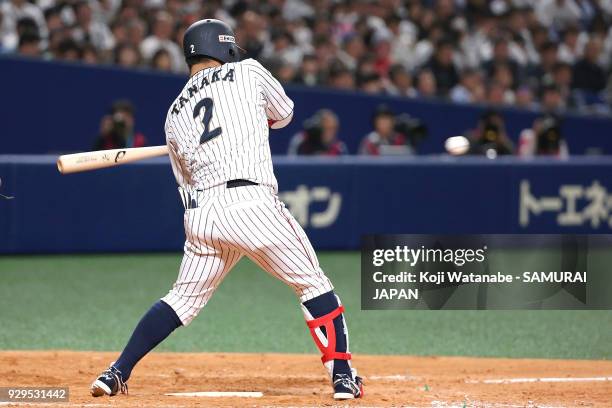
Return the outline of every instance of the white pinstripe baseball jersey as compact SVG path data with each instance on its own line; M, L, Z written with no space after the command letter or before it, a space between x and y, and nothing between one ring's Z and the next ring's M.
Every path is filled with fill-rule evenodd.
M266 271L292 287L302 302L309 300L332 290L333 286L320 267L315 253L304 231L277 196L277 184L273 171L268 138L268 118L276 122L276 127L286 126L292 118L293 102L288 98L279 82L256 61L250 59L245 61L202 70L193 75L168 112L165 128L172 166L186 210L184 220L186 235L183 259L177 280L163 300L172 307L186 326L206 304L222 280L235 264L245 255ZM258 184L254 185L228 188L226 182L239 179L248 180Z
M268 138L269 134L268 119L276 121L291 121L294 103L285 93L281 85L263 66L253 59L201 70L191 77L168 111L165 127L167 142L170 149L170 156L175 176L179 185L188 192L215 186L234 179L245 179L277 189L277 184L273 171Z

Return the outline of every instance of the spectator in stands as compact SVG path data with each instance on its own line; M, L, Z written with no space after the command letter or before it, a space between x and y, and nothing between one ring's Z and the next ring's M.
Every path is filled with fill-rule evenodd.
M348 151L345 144L338 137L339 121L337 116L333 111L326 109L321 109L304 122L304 129L293 137L290 143L288 155L311 155L330 156L347 155Z
M16 24L16 33L19 40L24 36L31 39L31 44L36 36L39 42L37 50L35 54L31 53L33 49L29 50L28 56L36 56L41 55L42 51L43 41L44 40L41 36L38 26L32 18L28 17L24 17L19 19Z
M541 107L544 112L551 113L559 113L563 112L566 108L566 100L562 96L561 90L559 86L553 84L543 87L541 99Z
M370 94L378 94L383 91L384 87L381 76L377 73L373 72L374 73L370 73L361 75L358 79L358 88L363 91Z
M153 56L161 49L165 49L171 57L173 71L178 72L186 72L186 66L184 60L182 49L171 39L174 25L174 19L167 11L158 11L155 16L153 23L152 34L145 38L140 45L140 52L147 61L152 61Z
M409 143L408 136L396 131L396 120L394 112L384 105L378 107L373 119L374 130L364 137L361 143L359 150L359 154L376 156L383 155L409 155L414 153L414 149Z
M437 86L435 77L431 71L427 69L419 71L417 78L417 96L426 98L433 97L437 96Z
M556 116L546 115L535 120L533 124L532 128L523 130L520 135L519 140L518 155L523 157L544 156L551 156L561 158L567 158L569 155L569 149L566 141L563 137L559 120Z
M126 42L133 46L140 47L144 40L146 36L146 25L140 18L134 17L127 23L126 28ZM144 58L143 61L144 64Z
M18 50L21 55L29 57L36 57L41 55L40 42L40 38L38 34L34 32L26 32L20 36L18 46Z
M513 89L514 87L514 81L512 73L509 65L500 63L494 66L492 76L491 78L493 82L499 83L504 90L503 101L506 104L513 104L515 100L515 97Z
M541 57L540 54L545 45L550 42L550 32L544 27L540 25L532 25L530 30L531 40L531 46L533 53L530 66L537 66L540 62Z
M374 43L375 41L374 50L375 59L374 64L374 68L377 74L381 77L386 77L389 71L392 64L391 55L391 44L388 37L388 34L385 32L384 34L380 34L374 37Z
M330 70L327 84L333 88L345 90L351 90L355 89L355 78L351 71L344 67L340 65L339 66L333 67Z
M528 14L525 8L512 8L508 11L507 20L507 24L512 37L509 44L509 54L512 60L517 62L522 70L531 63L537 63L537 54L532 45L531 39L531 35L528 28Z
M294 82L305 85L310 86L314 86L321 83L320 69L318 65L317 58L312 54L308 54L303 57L300 68L294 79ZM351 85L349 89L353 87L352 82L352 77L351 72L347 70L348 74L351 79ZM330 83L331 86L342 87L341 85Z
M432 14L428 11L426 11L421 22L426 27L421 27L423 33L423 37L415 45L413 54L416 67L423 67L431 57L433 55L435 44L444 37L444 28L440 23L430 22L428 18L433 18ZM428 27L429 23L432 25Z
M266 26L263 18L259 14L252 10L248 10L243 13L235 27L236 31L237 41L245 51L244 57L258 59L263 49L266 39L265 30Z
M61 8L57 6L53 6L45 10L44 14L45 20L46 25L49 33L66 28L61 17Z
M513 92L503 83L495 80L491 80L487 85L486 90L485 102L491 105L498 106L507 105L513 102L514 96Z
M524 109L535 110L539 109L539 105L535 101L533 92L529 86L523 85L517 89L516 94L515 102L516 106Z
M141 64L142 58L140 52L138 48L128 43L124 43L115 48L114 62L118 65L124 67L137 67Z
M366 55L359 61L355 75L358 81L360 77L365 77L373 74L377 74L375 62L375 59L373 55Z
M33 23L35 30L28 32L25 39L28 46L23 49L30 53L29 56L33 56L33 38L36 34L40 40L48 36L44 15L40 7L25 0L10 0L0 3L0 13L2 16L1 37L3 48L10 50L18 50L23 48L18 46L22 39L24 32L19 32L17 25L18 21L22 19L27 19ZM40 48L36 55L40 55Z
M391 46L391 59L394 63L402 66L411 71L415 68L414 63L415 63L413 55L418 29L414 23L418 19L404 19L396 11L387 18L386 23L389 29L391 38L390 40ZM409 10L413 10L419 6L416 1L409 6Z
M412 77L408 71L401 65L395 65L390 68L389 76L386 87L389 94L394 95L408 97L416 97L417 93L412 84Z
M490 110L483 113L479 119L477 128L475 130L468 132L470 143L470 148L468 153L472 155L483 155L489 158L495 158L500 155L509 155L513 154L513 146L506 133L504 120L500 113L494 110Z
M92 44L98 49L105 52L109 52L114 47L115 43L112 33L106 23L100 19L93 19L92 10L90 4L86 1L78 1L74 6L74 13L76 17L76 26L72 31L73 38L80 42L88 42Z
M574 68L572 84L572 88L596 92L603 90L606 84L606 75L604 70L598 63L602 46L600 38L591 39L586 45L584 52L584 57L577 62Z
M46 53L45 52L46 57L50 59L55 57L58 53L59 45L63 40L69 37L69 30L65 28L54 30L50 32L47 42Z
M349 34L343 43L343 47L338 53L337 57L339 61L343 63L346 68L350 70L355 70L357 67L358 61L361 60L366 53L367 49L362 38L356 34Z
M173 71L172 70L172 62L170 54L166 49L160 47L155 53L152 58L151 63L151 67L157 70L169 72Z
M460 82L450 91L450 98L453 102L462 103L476 103L484 101L485 91L481 73L477 70L468 68L461 73Z
M84 44L81 50L81 59L84 63L93 65L99 63L99 57L100 59L97 49L91 44L87 43L85 44Z
M284 64L289 64L297 68L303 57L303 54L301 49L295 45L295 41L291 33L285 30L273 30L271 37L271 42L264 47L261 56L264 60L275 59L279 60Z
M459 77L453 61L453 45L451 41L447 39L444 39L437 42L434 54L427 65L434 76L437 87L437 93L441 96L445 95L458 83Z
M581 34L576 26L570 26L562 33L562 41L559 47L559 60L565 63L572 65L580 59L584 46L586 36Z
M114 50L113 49L115 56L118 48L125 44L129 43L128 36L128 26L132 22L127 22L116 20L110 24L111 34L112 34L116 44Z
M493 48L493 53L492 58L484 63L483 67L489 78L493 78L496 70L498 67L503 66L507 68L510 72L512 77L512 82L515 83L519 80L519 64L511 58L510 53L509 41L505 38L502 37L495 40Z
M81 50L77 42L71 38L68 37L61 41L59 44L54 57L59 60L70 61L79 61L81 58Z
M113 103L109 115L106 115L102 118L100 128L100 134L94 145L94 149L99 150L112 149L130 147L142 147L146 145L146 139L142 133L135 132L134 109L132 103L126 100L120 100Z
M581 17L581 13L580 9L574 0L539 0L534 2L536 7L536 14L539 21L545 26L552 26L559 29L563 29L569 25L573 25L578 23Z
M560 93L561 97L565 102L565 106L571 106L575 105L573 98L571 86L572 84L572 69L571 65L563 62L559 62L554 66L552 74L552 81L557 87Z
M326 36L320 35L316 36L313 42L314 52L319 62L319 64L323 64L323 66L329 66L334 60L336 55L337 49L333 42Z
M553 42L549 41L544 43L540 50L540 62L535 68L532 72L534 80L540 81L544 80L549 81L552 75L554 68L558 62L558 46Z

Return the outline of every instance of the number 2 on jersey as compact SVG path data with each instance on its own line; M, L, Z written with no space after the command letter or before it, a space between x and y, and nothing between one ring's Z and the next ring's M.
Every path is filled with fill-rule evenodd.
M202 122L204 126L204 130L200 138L200 145L218 136L222 133L222 128L218 127L211 131L210 128L210 122L212 118L214 104L212 98L203 98L195 107L193 113L193 118L196 119L199 115L202 109L204 109L204 113L203 117Z

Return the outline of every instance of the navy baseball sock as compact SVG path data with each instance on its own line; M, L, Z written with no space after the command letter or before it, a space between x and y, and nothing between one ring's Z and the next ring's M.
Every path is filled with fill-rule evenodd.
M128 380L131 374L133 368L141 358L166 338L178 327L183 324L173 309L163 301L158 300L147 312L142 318L134 330L119 359L112 365L120 371L124 381Z
M339 303L333 291L331 291L306 301L302 304L307 308L309 312L315 319L331 312L339 307ZM336 352L347 352L347 335L345 335L345 331L343 315L341 314L332 320L333 322L336 336ZM340 373L347 374L352 377L352 373L348 361L341 359L334 359L333 375ZM325 335L326 335L324 326L321 329Z

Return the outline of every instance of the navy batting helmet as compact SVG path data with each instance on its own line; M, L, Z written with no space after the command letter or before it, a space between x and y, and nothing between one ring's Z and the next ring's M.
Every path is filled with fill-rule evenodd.
M183 48L185 59L198 56L211 58L224 63L232 62L236 62L240 60L239 52L241 48L237 46L233 30L225 22L215 19L205 19L192 24L185 32L183 42Z

